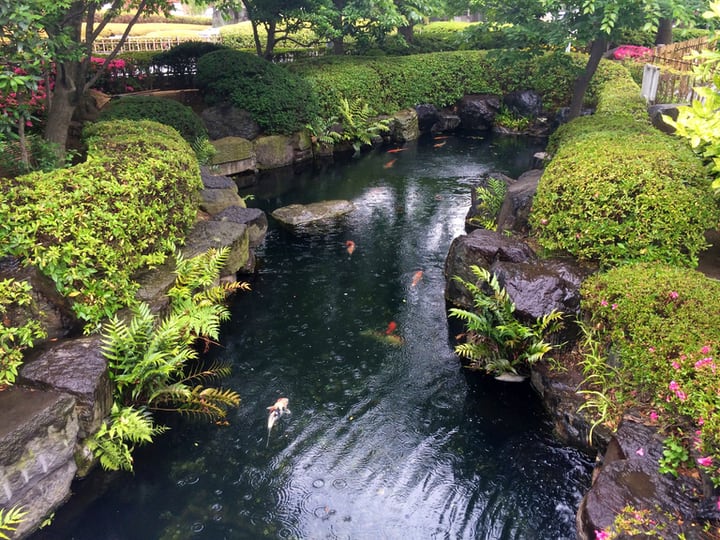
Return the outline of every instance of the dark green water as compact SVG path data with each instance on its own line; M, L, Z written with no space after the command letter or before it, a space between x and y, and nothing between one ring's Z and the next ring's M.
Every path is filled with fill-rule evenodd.
M250 291L233 299L233 319L224 327L222 345L210 355L233 363L233 376L223 383L239 392L243 401L224 426L173 421L174 429L152 446L136 454L136 472L111 478L101 473L75 485L76 496L38 538L109 539L253 539L258 538L347 539L575 539L575 510L591 479L589 458L553 439L549 419L529 386L486 380L463 371L453 353L444 300L443 263L452 239L463 233L463 219L470 201L470 186L483 171L500 170L514 177L529 168L539 142L511 139L453 138L436 148L437 141L423 140L398 155L376 152L319 173L289 174L266 178L254 189L257 197L250 204L268 211L293 203L342 198L352 200L358 208L341 226L321 233L297 236L278 228L272 219L265 245L258 250L261 267ZM281 396L289 397L292 415L280 419L266 447L266 408ZM367 334L383 331L391 320L396 322L403 345L396 348ZM351 256L344 247L347 239L357 244ZM413 286L413 278L420 269L423 277Z

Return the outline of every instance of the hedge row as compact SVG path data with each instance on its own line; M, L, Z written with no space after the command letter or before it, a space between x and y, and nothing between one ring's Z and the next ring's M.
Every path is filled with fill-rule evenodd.
M139 270L162 262L174 243L181 244L196 217L197 197L202 186L198 165L192 150L173 128L149 121L117 121L92 124L85 131L88 147L88 160L69 169L60 169L47 173L35 173L3 181L8 184L0 195L0 256L15 256L35 265L55 282L60 293L72 300L75 312L90 331L101 320L133 302L138 286L131 278Z
M643 261L658 261L692 267L697 265L698 255L706 246L705 231L717 224L720 215L717 203L713 199L707 174L698 158L684 142L658 131L649 122L645 104L638 87L624 70L616 68L615 73L606 73L599 78L600 89L596 114L574 120L554 133L547 149L555 154L541 179L533 205L531 224L541 245L553 251L565 251L577 257L611 265L630 260Z

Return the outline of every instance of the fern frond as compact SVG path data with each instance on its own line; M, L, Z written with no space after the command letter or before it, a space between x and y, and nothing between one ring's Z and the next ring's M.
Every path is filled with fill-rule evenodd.
M11 540L4 532L12 533L16 530L28 512L24 510L24 507L13 507L8 509L4 509L0 508L0 539L5 540Z

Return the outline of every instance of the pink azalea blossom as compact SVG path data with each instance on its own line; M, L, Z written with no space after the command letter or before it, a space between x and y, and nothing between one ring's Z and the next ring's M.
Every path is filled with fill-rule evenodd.
M602 301L601 299L600 305L603 307L607 307L608 305L608 304L607 300L603 299Z
M612 311L613 310L616 310L618 308L618 304L617 303L613 303L611 306Z
M639 456L642 457L645 455L644 451L645 450L641 447L637 449L635 453Z
M677 391L679 388L679 384L674 380L672 380L669 384L669 389L672 391Z
M679 296L679 294L675 291L671 291L668 295L671 300L676 300Z
M671 364L672 366L675 370L679 370L681 366L680 365L677 361L673 361Z
M607 531L603 530L596 530L595 533L595 540L608 540L610 539L610 535ZM720 508L720 501L719 499L718 507Z
M701 352L704 356L705 355L709 354L710 350L710 347L706 345L702 347Z
M682 391L681 390L677 390L676 393L676 395L681 402L683 402L687 399L687 395Z
M697 463L701 466L706 467L710 467L712 464L712 459L711 455L706 457L702 457L697 459Z
M657 421L659 417L658 413L654 410L651 410L649 414L650 419L652 422L656 422Z
M648 350L650 353L654 353L655 352L655 348L651 346L651 347L648 348Z

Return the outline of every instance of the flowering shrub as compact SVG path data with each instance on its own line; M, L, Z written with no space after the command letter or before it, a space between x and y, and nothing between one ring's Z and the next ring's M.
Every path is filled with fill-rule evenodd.
M140 89L142 85L142 79L146 76L139 72L133 64L122 58L115 58L109 62L107 66L103 69L106 59L101 57L92 57L89 75L91 77L95 75L98 71L102 70L101 74L93 86L96 89L109 94L118 94L134 92Z
M18 114L21 107L24 111L26 120L25 123L26 127L33 127L33 120L45 110L47 95L47 91L45 81L41 79L34 90L29 92L21 90L19 87L17 91L4 94L0 91L0 116L3 120L2 125L16 126L16 123L19 118ZM5 71L10 71L17 76L24 76L28 74L22 68L10 66L0 66L0 72Z
M682 444L687 455L667 444L663 472L675 472L675 466L685 465L687 460L678 458L681 454L691 457L691 464L706 473L717 487L720 483L720 394L720 282L706 277L698 272L660 265L637 264L620 267L589 278L582 286L582 310L592 322L601 342L615 359L612 364L594 368L616 374L600 373L593 380L602 380L603 388L599 390L619 405L618 410L636 406L643 411L648 421L657 425L668 435L668 441Z
M613 53L613 58L616 60L626 60L645 61L651 54L653 50L647 47L632 45L622 45L615 49Z

